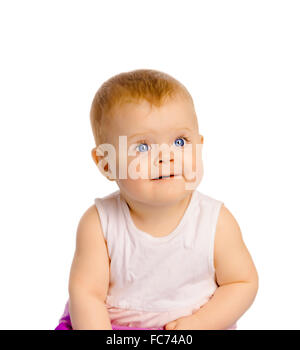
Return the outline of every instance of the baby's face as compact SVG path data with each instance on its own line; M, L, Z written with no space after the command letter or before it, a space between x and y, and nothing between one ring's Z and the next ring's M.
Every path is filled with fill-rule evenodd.
M203 168L201 155L203 140L203 136L198 133L198 124L194 109L190 102L182 98L177 98L168 102L159 108L151 108L148 102L144 101L138 104L130 103L123 105L114 111L112 119L106 120L104 126L107 137L106 143L113 145L116 151L116 180L123 195L132 200L157 205L164 204L182 199L199 185L203 175ZM97 157L93 148L92 154L96 163L105 157ZM120 176L120 167L128 173ZM160 179L154 179L160 176L171 176ZM126 136L121 142L120 136Z

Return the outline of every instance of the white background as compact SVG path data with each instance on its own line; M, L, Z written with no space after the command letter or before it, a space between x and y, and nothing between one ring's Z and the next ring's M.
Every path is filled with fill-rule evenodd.
M89 119L89 109L95 92L105 80L118 73L141 68L163 70L185 84L193 97L198 117L200 131L204 137L204 176L198 190L225 203L240 225L244 240L253 258L260 277L259 291L253 304L238 322L238 329L300 329L299 246L299 175L300 61L300 1L197 1L154 0L150 1L11 1L1 1L0 10L1 59L0 74L0 154L1 158L0 207L0 266L1 272L0 329L55 329L68 297L68 279L75 246L76 227L81 216L94 200L118 189L116 184L105 179L92 161L91 150L95 146Z

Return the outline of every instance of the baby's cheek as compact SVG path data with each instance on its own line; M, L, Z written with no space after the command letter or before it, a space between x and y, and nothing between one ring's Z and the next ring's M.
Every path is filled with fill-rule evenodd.
M191 190L196 188L201 181L203 176L203 172L202 149L202 145L197 144L192 147L187 151L189 152L185 152L184 159L184 175L186 182L190 184L191 188L186 188Z
M119 185L124 191L132 196L136 196L137 194L142 193L143 189L148 178L147 164L148 162L145 157L140 157L128 156L125 161L123 160L118 167L118 171L123 165L122 173L123 175L119 177L118 181Z
M150 178L150 168L149 164L148 157L144 155L141 155L141 156L129 158L128 161L128 178L131 179L136 180L143 179L145 180Z

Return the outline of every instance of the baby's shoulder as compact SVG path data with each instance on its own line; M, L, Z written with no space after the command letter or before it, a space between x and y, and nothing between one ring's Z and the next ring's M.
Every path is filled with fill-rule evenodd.
M215 262L216 260L216 256L221 253L225 251L229 252L236 247L240 246L243 242L241 230L239 225L236 219L229 209L223 204L222 204L220 208L219 214L216 227L215 238L214 242Z
M230 230L233 228L240 228L236 219L229 209L228 209L223 202L220 208L217 224L217 230L222 231L226 230Z
M77 245L87 245L87 243L91 244L93 242L99 241L99 237L103 242L103 231L101 222L99 218L99 210L95 203L87 208L81 216L78 223L77 230L76 239Z
M114 192L102 197L98 197L94 199L94 203L99 211L105 212L115 211L115 210L118 205L119 200L120 202L120 190Z

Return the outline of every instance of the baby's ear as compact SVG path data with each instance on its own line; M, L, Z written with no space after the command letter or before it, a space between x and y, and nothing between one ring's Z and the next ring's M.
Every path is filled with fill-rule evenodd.
M109 175L111 172L109 168L109 164L107 159L103 159L107 157L107 156L97 153L97 147L96 147L92 149L91 154L94 161L98 168L102 174L104 176L110 181L115 181L115 179L110 177Z
M202 144L203 144L204 139L203 135L199 134L198 133L198 138L197 143Z
M98 162L96 152L96 147L91 150L91 155L96 165L98 164Z

